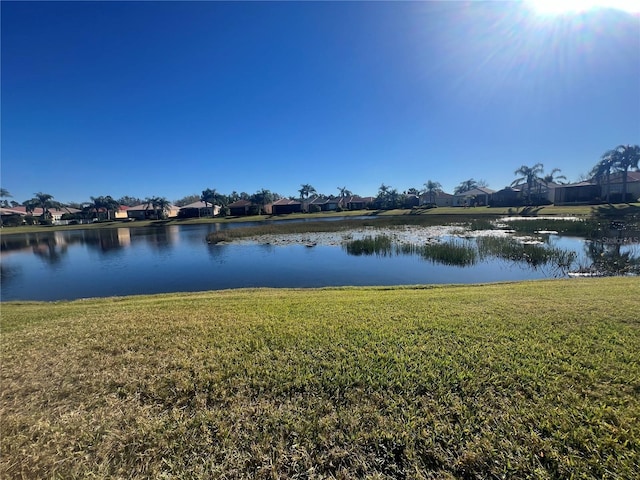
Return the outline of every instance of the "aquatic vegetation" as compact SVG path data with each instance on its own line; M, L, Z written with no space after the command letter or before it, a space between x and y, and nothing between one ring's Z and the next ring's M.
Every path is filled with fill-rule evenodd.
M534 267L550 263L558 267L566 269L570 267L577 257L576 253L571 251L550 246L543 243L523 243L517 239L512 237L499 237L485 236L476 238L480 258L495 257L516 262L525 262Z
M391 238L386 235L377 235L374 237L368 235L361 239L351 240L344 243L344 247L347 253L351 255L372 255L387 256L393 254L393 243Z
M452 225L459 225L462 231L470 229L490 229L492 224L490 220L482 219L475 219L471 217L455 216L378 216L361 219L348 218L337 221L304 221L296 220L282 221L278 223L265 223L258 225L229 228L207 234L207 241L211 243L228 242L243 238L265 235L278 235L349 231L373 227L378 228L402 229L408 226L425 227Z
M462 243L452 240L442 242L438 242L419 246L414 251L424 259L439 263L444 265L457 266L469 266L475 264L478 258L476 251L472 243L466 242Z

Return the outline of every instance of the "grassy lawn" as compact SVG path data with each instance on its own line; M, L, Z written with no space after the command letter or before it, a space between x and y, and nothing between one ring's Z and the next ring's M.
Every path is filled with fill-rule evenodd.
M414 288L260 289L102 299L52 303L3 303L1 321L0 478L564 478L633 479L640 470L640 284L636 277Z

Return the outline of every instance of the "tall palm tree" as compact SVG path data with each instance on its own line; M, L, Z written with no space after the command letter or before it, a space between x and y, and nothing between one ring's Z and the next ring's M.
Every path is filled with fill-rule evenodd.
M352 192L347 189L345 185L344 187L336 187L339 191L340 199L340 203L344 209L344 199L347 197L352 195Z
M547 185L550 183L558 183L559 180L566 180L566 176L562 175L557 175L555 174L561 172L561 169L557 168L554 168L550 173L545 175L542 177L542 181Z
M120 209L120 204L114 199L110 196L108 195L104 197L101 197L102 199L103 206L105 209L107 213L107 220L111 220L111 212L114 212L114 216L116 211Z
M219 196L216 190L208 188L202 192L201 201L205 203L205 208L210 203L212 207L212 217L215 216L215 203L218 199Z
M638 169L640 161L640 146L636 145L619 145L613 150L616 152L615 159L615 169L622 173L623 186L622 187L622 201L626 203L627 193L627 185L628 171L631 169Z
M164 197L154 197L154 208L156 212L156 218L158 221L161 217L164 218L166 213L171 205L170 201Z
M515 169L514 175L520 175L520 177L513 181L511 185L513 186L521 183L526 181L527 187L527 204L531 205L531 191L535 182L539 180L541 175L543 171L543 163L538 163L530 167L523 165L516 170Z
M460 183L454 190L454 194L458 195L459 194L472 190L479 187L479 183L475 180L471 178Z
M33 195L35 195L34 199L33 199L42 210L42 219L46 220L50 215L49 209L57 207L59 203L54 201L52 195L42 192L38 192Z
M0 198L5 198L3 199L10 198L13 196L9 193L9 191L3 188L0 188ZM4 204L6 208L8 205L7 200L4 200L3 204Z
M301 200L304 200L309 198L309 196L317 193L315 188L312 185L308 184L302 184L300 189L297 191L299 192L301 196Z
M251 201L257 204L261 205L261 212L266 214L266 204L273 202L274 197L271 191L270 191L263 188L251 196Z
M147 211L152 208L155 213L156 203L156 197L146 197L144 201L145 207L145 218L147 218Z
M31 199L24 202L23 203L24 208L25 206L26 213L32 215L37 207L38 207L38 203L36 199Z
M93 197L93 196L89 198L91 200L86 207L86 209L90 212L95 212L95 216L99 221L99 213L102 208L104 208L104 197Z
M9 198L13 196L9 193L9 191L3 188L0 188L0 198L5 198L5 199L2 204L4 207L8 207L9 206L7 201L6 198ZM0 215L0 226L2 226L2 220Z
M442 191L442 185L438 182L436 182L429 180L424 184L425 188L425 193L429 194L429 204L433 204L435 200L434 201L435 196L437 193Z
M616 164L616 156L617 152L614 150L609 150L602 155L600 160L593 168L589 174L600 184L604 181L606 185L606 192L605 199L607 203L610 203L610 175Z

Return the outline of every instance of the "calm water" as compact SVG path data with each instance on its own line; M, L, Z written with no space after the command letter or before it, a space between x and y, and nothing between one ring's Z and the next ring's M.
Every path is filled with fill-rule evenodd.
M22 235L2 235L1 267L2 271L1 300L55 300L124 295L207 290L248 287L312 287L354 285L386 285L442 283L469 283L543 278L565 276L566 272L544 267L535 269L521 263L501 260L487 260L470 267L455 267L436 264L411 255L385 257L348 255L341 246L318 246L311 248L301 245L274 246L270 245L208 245L205 239L208 232L234 226L206 225L79 230ZM555 246L572 249L584 258L585 240L552 236L550 242Z

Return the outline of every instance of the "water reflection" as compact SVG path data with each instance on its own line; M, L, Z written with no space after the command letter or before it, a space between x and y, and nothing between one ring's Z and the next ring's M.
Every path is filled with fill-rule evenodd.
M586 242L586 252L587 256L591 261L590 265L582 265L577 271L577 273L612 276L613 275L640 275L640 246L633 244L628 245L604 240L595 240Z
M262 243L209 245L205 240L208 232L241 226L237 223L177 226L74 230L16 235L2 235L0 239L2 300L53 300L85 297L249 287L314 287L340 285L379 285L505 281L568 276L568 272L604 275L640 273L640 235L635 230L608 227L589 239L552 234L538 235L539 244L514 245L511 236L501 240L439 236L439 243L457 242L440 250L423 251L423 246L413 248L386 246L392 255L351 255L337 242L325 244L313 241L295 245Z

